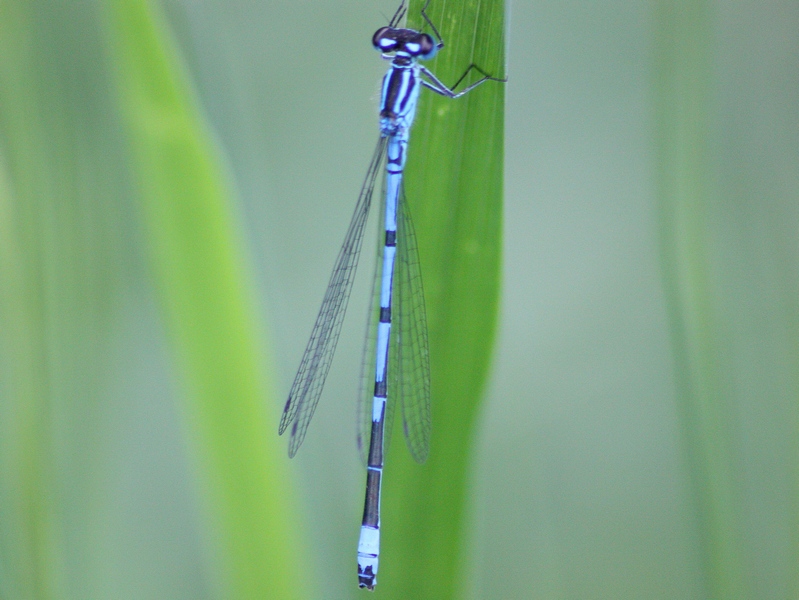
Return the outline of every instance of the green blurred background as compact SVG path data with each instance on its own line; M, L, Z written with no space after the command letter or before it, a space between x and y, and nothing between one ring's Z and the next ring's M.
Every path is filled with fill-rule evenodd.
M795 2L530 2L514 2L509 19L503 280L496 358L474 452L466 541L463 598L796 598L799 591L798 441L799 328L799 5ZM192 413L201 423L187 424L169 336L190 335L164 318L128 164L133 160L115 106L115 89L109 23L124 18L123 2L4 1L0 5L0 468L0 598L229 598L219 562L242 566L206 517L216 489L201 482L190 433L214 422L214 406ZM277 460L268 466L274 497L254 483L253 499L265 498L263 532L275 532L276 569L303 577L294 596L340 599L358 596L354 561L364 479L354 442L354 400L360 357L368 283L356 287L334 365L306 442L290 464L275 428L376 139L375 110L384 64L369 46L370 35L396 7L384 0L275 2L163 0L167 37L171 35L208 130L232 196L223 214L244 251L238 259L254 319L247 321L263 361L248 372L266 400L249 408L258 425L241 437ZM391 547L384 547L382 570L390 570ZM257 460L241 469L267 469Z

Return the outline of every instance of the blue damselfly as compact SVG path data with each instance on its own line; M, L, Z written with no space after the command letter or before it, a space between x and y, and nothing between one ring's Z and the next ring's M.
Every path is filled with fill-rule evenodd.
M488 80L505 81L489 75L472 63L451 89L417 61L431 59L445 45L426 12L429 0L420 13L433 35L400 27L408 9L404 0L388 25L377 30L372 39L373 45L391 64L383 80L380 108L380 136L367 172L345 240L339 252L323 302L284 409L279 431L283 433L290 427L289 456L294 456L302 442L319 399L337 343L355 275L372 197L384 157L386 161L384 237L375 281L374 308L370 314L374 333L367 347L365 360L370 376L366 402L362 399L360 412L368 416L360 420L358 443L367 465L366 497L358 549L359 586L372 590L375 586L379 560L380 495L384 455L395 405L401 402L406 443L415 460L424 462L428 454L431 426L430 399L430 376L425 308L415 234L403 193L403 171L406 160L410 129L414 118L418 96L422 86L449 98L458 98ZM454 91L473 69L481 75L479 79L458 92Z

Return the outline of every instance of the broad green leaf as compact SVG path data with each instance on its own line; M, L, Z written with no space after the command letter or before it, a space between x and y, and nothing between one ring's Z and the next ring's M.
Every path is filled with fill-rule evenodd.
M450 100L424 89L411 136L405 186L418 238L429 328L433 428L429 458L423 466L413 462L402 443L394 443L386 465L383 519L383 544L378 593L391 598L452 598L457 594L462 576L465 519L475 426L480 416L480 405L489 372L495 335L500 281L503 172L504 83L488 81L462 98ZM425 65L451 87L472 62L496 77L504 77L504 2L433 3L428 14L446 42L436 59ZM409 27L422 28L421 2L410 2ZM473 72L467 81L475 81L480 74Z

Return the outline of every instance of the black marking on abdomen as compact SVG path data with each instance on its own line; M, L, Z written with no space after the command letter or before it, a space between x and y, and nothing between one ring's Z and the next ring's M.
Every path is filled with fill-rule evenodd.
M371 564L361 573L359 570L359 587L364 588L370 590L374 590L374 581L375 577Z
M407 142L399 141L401 142L394 147L398 154L395 156L391 156L389 152L387 168L388 172L392 174L398 174L403 172L403 166L405 161L404 157L406 150Z
M385 246L390 247L396 247L396 230L386 230L385 241Z
M379 529L379 505L380 483L381 475L380 471L369 469L367 472L367 493L362 521L362 525Z

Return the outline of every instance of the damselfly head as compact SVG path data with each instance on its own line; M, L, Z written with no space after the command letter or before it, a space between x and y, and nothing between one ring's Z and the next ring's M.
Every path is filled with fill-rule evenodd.
M376 31L373 37L373 46L384 54L397 53L403 53L414 58L429 59L436 55L438 46L430 35L409 29L397 29L390 27L382 27Z

